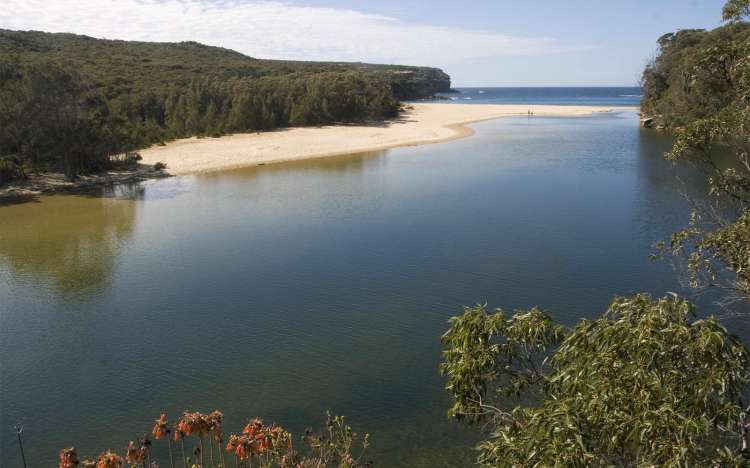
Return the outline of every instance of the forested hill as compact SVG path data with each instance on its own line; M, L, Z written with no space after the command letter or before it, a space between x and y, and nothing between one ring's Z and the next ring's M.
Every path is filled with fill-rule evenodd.
M191 42L159 43L101 40L79 35L0 30L0 181L21 177L29 170L62 171L70 177L107 168L112 156L177 138L271 129L283 127L377 120L395 116L400 108L400 100L421 98L450 89L450 78L440 70L431 68L383 65L260 60L226 49Z
M237 78L255 78L303 73L316 73L340 71L359 71L387 81L391 85L395 98L403 100L419 99L450 90L450 76L437 68L355 63L283 61L255 59L229 49L204 45L196 42L162 43L95 39L91 37L74 34L12 31L0 29L0 54L17 54L23 59L49 59L76 69L112 94L128 91L140 92L165 89L178 85L185 85L196 79L212 78L222 80Z
M694 121L716 115L726 109L747 108L750 92L750 24L743 21L732 21L712 31L689 29L663 35L658 41L659 51L654 60L647 66L643 75L643 85L644 95L641 106L643 114L648 120L649 125L660 126L673 129L682 128Z

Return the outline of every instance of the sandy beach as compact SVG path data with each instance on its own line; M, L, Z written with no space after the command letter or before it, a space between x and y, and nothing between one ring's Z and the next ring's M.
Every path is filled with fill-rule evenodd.
M164 146L155 146L141 151L144 163L166 162L168 172L174 175L184 175L303 159L381 150L398 147L441 142L473 135L473 131L466 124L510 116L527 115L530 110L536 116L580 116L598 112L609 112L612 108L580 106L517 105L415 103L396 120L374 125L341 125L316 128L294 128L265 132L229 135L218 138L191 138L174 141Z

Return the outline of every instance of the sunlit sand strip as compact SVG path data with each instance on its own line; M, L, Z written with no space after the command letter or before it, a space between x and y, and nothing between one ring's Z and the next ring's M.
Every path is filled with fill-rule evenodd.
M149 164L163 162L167 164L168 172L175 175L191 174L296 160L383 150L391 148L441 142L469 136L475 133L466 124L511 116L527 116L531 112L536 116L582 116L600 112L610 112L613 108L583 106L511 105L419 103L413 105L396 120L374 125L342 125L319 127L296 128L265 132L229 135L218 138L192 138L173 141L164 146L155 146L142 151L143 162Z

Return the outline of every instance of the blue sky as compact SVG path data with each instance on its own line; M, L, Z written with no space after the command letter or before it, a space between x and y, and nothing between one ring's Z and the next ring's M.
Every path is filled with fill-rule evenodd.
M654 52L656 39L664 33L683 28L712 28L718 26L723 0L494 0L454 1L364 0L354 1L332 0L283 1L247 0L2 0L6 7L0 10L0 28L74 32L99 37L136 40L172 41L191 40L231 48L256 57L277 59L365 61L439 66L452 75L455 86L611 86L636 84L644 64Z

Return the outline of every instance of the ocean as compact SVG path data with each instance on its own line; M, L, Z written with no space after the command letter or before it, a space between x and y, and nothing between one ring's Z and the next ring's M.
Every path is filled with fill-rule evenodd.
M458 93L441 93L435 101L449 101L459 103L504 104L570 105L634 107L639 106L642 96L642 89L638 87L467 87L463 88L455 88Z

